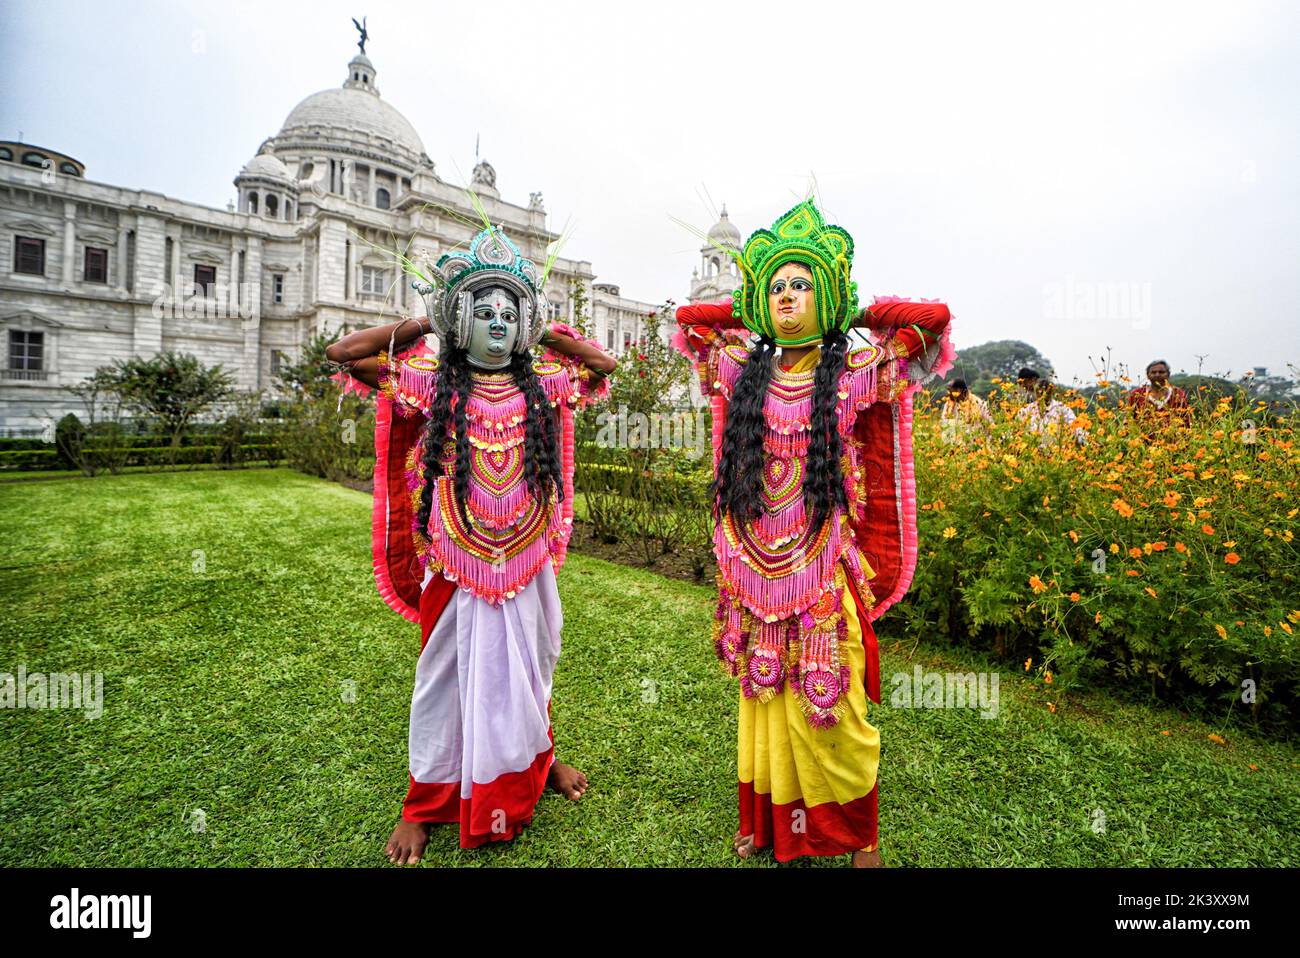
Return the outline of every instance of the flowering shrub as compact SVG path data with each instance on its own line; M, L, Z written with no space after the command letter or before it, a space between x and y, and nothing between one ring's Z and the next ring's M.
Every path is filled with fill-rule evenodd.
M1300 508L1300 450L1295 449L1295 416L1280 419L1242 395L1199 404L1188 422L1156 413L1138 418L1105 389L1090 399L1071 392L1058 397L1078 416L1073 425L1055 424L1036 436L1014 414L1021 401L1013 384L1002 384L991 397L992 425L941 423L938 403L919 406L914 424L921 552L913 588L897 612L914 632L985 645L1054 677L1054 687L1064 690L1107 672L1145 679L1156 693L1194 684L1258 708L1268 703L1290 709L1300 669L1300 566L1296 538Z
M709 425L707 415L693 411L684 401L692 373L691 365L654 332L627 345L612 376L610 401L578 414L575 490L583 499L593 534L606 543L631 542L646 565L654 565L659 557L673 552L688 555L699 577L704 577L712 565L712 527L708 509ZM644 426L653 416L659 421L654 430L627 427L639 417ZM678 427L687 424L693 449L682 447L681 440L689 434ZM647 318L647 328L653 328L654 313Z

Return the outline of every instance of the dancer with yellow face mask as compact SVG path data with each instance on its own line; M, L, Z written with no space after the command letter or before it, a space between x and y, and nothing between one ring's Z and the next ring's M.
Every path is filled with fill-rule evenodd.
M849 854L857 867L879 866L877 806L880 736L868 719L868 700L880 704L879 655L873 623L910 585L917 550L911 443L911 397L924 378L951 367L947 306L879 298L860 310L850 272L854 245L847 231L826 223L813 203L804 201L737 249L722 247L740 266L744 285L725 301L679 307L676 345L694 361L713 410L715 548L719 593L714 626L715 649L728 672L741 680L738 739L739 825L733 844L741 858L771 846L777 859ZM866 326L875 339L853 341L847 330Z

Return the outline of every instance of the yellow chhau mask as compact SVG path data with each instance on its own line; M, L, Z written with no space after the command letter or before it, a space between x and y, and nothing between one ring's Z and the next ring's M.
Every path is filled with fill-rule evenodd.
M801 346L816 343L831 329L847 330L857 310L857 285L850 278L854 242L846 230L826 223L812 201L804 201L779 218L770 229L755 230L741 251L727 250L740 265L745 285L733 295L733 316L742 320L747 328L784 346Z

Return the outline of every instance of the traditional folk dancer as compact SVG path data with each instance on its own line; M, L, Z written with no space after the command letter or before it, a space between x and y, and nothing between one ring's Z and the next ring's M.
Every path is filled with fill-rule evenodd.
M853 239L806 201L748 239L743 249L724 249L739 263L744 284L729 301L681 306L675 345L696 362L704 394L712 397L719 600L715 615L715 649L728 671L740 679L738 754L740 826L733 843L741 858L772 845L777 860L851 853L854 867L878 867L877 784L880 738L867 719L867 699L880 704L879 655L872 623L907 591L916 562L916 505L911 442L912 396L927 372L943 373L952 363L946 305L881 297L858 313L856 284L850 281ZM855 324L877 333L877 341L852 340L846 331ZM757 338L745 346L741 323Z
M389 606L421 627L422 650L416 670L409 729L409 790L385 853L396 864L414 864L421 858L432 822L459 822L461 848L514 838L529 822L546 784L575 801L589 785L584 774L555 759L549 711L553 673L560 652L562 617L555 576L565 557L573 518L573 408L609 393L603 377L617 365L613 358L563 324L544 325L537 296L546 279L499 229L488 226L462 251L441 256L430 284L415 284L429 301L428 320L411 320L352 333L330 348L328 358L349 364L353 376L378 389L373 527L374 569L380 592ZM438 359L415 350L392 356L392 351L434 331L442 343ZM550 348L543 361L534 361L531 348L540 341Z

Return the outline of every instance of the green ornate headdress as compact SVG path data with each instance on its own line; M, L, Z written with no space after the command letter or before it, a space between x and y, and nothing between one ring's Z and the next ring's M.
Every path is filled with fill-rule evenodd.
M774 273L783 265L796 261L808 266L813 276L819 332L795 342L780 340L783 345L808 345L833 329L848 330L857 309L857 284L850 280L854 241L847 231L836 225L827 225L821 213L810 200L805 200L777 219L771 228L756 230L747 240L742 251L726 250L737 260L744 278L743 288L735 292L733 315L752 331L776 340L778 336L769 308L767 291Z

